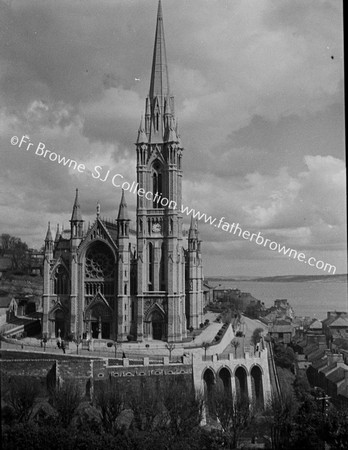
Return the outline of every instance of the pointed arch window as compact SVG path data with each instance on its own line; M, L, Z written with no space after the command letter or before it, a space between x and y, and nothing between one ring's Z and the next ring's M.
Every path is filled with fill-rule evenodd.
M166 243L162 242L161 249L160 269L160 286L162 287L159 289L163 291L167 289L165 289L165 244Z
M150 242L148 245L148 287L149 291L153 291L154 289L154 247L152 243Z
M153 201L153 208L160 208L161 206L159 202L158 201L163 195L163 184L162 167L159 161L155 161L153 165L152 172L152 191L154 195L158 194L156 200Z
M69 289L68 284L68 275L64 267L60 265L57 269L55 273L54 280L54 294L59 295L66 295L69 293L68 290Z

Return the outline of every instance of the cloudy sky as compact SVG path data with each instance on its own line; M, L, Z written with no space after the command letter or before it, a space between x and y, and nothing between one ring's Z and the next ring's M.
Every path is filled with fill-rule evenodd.
M346 226L343 93L342 4L338 0L162 0L170 83L175 99L180 135L185 148L184 162L183 203L227 222L238 222L243 229L256 233L338 267L337 273L346 272ZM49 220L54 228L58 222L68 228L76 186L80 191L81 208L86 222L94 220L96 204L100 200L102 216L116 218L121 192L109 183L93 179L88 169L83 174L36 155L34 150L41 141L45 148L92 168L98 165L131 181L136 179L134 142L148 91L158 0L3 0L0 12L0 230L20 237L31 246L41 247ZM326 273L208 225L200 224L206 275L248 275L321 274ZM29 149L11 144L11 137L27 135L33 144ZM135 195L128 193L127 199L131 214L135 218Z

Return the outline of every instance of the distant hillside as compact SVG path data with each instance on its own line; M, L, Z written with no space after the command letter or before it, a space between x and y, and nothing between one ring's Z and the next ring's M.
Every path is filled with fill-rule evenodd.
M255 278L254 281L264 281L285 282L305 282L309 281L332 282L347 282L348 276L347 274L339 274L335 275L291 275L285 276L263 277Z
M225 282L242 281L270 282L306 282L310 281L327 282L347 282L348 278L348 274L338 274L336 275L286 275L282 276L260 277L247 277L239 276L241 277L218 276L207 276L205 280L215 283L219 281Z
M0 289L2 296L8 295L11 296L24 296L26 295L33 296L39 300L42 296L43 290L43 278L40 276L34 276L36 277L28 276L8 275L5 277L4 275L0 281Z

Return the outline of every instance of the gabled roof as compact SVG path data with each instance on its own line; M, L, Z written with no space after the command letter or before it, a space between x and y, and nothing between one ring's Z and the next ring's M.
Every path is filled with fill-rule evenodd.
M116 242L115 235L112 231L116 231L116 225L105 222L98 216L93 224L89 229L86 235L81 243L79 247L80 250L91 242L94 238L102 240L107 241L116 252L117 246Z
M292 333L293 329L293 328L290 324L278 325L277 324L269 327L269 332L272 333Z
M318 349L318 344L311 344L307 346L304 349L304 354L306 355L310 355L308 354L312 353Z
M315 320L310 324L309 329L313 330L314 329L322 329L323 327L323 326L322 322L318 320Z
M328 326L338 318L341 317L346 317L348 313L336 311L334 312L330 312L331 316L326 318L321 322L325 325Z
M329 326L330 328L333 327L348 327L348 322L345 318L341 317L337 317Z
M305 348L307 344L307 340L305 339L302 340L297 343L297 345L303 348Z
M8 308L8 306L9 306L12 299L12 297L13 296L9 295L4 297L5 296L0 297L0 308Z
M326 366L327 364L327 358L321 358L323 359L318 359L312 362L312 367L318 370Z
M337 366L337 362L335 362L326 367L320 370L321 373L325 374L325 375L334 370Z
M327 379L334 383L337 383L345 378L345 369L341 367L338 367L336 370L331 373L327 375Z

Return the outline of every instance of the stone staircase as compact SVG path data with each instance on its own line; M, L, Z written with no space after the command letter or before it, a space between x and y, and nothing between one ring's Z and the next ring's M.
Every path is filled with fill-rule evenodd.
M0 326L0 334L6 337L14 336L16 335L20 335L25 332L25 333L30 334L36 330L38 330L40 326L40 313L31 313L33 314L23 317L17 317L15 316L11 317L10 321Z

